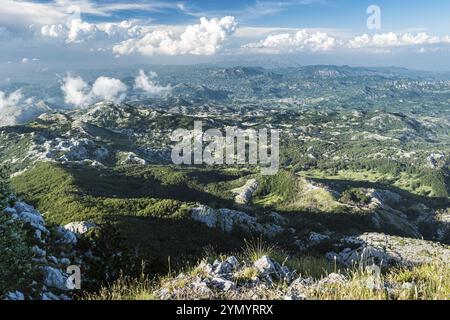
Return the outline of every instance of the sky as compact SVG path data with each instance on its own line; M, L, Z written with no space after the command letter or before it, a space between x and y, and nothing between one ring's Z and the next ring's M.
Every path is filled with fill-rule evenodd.
M327 64L367 66L396 66L416 69L450 71L450 1L446 0L371 0L230 0L226 1L206 0L181 1L141 0L130 1L120 0L34 0L0 0L0 67L5 70L21 68L64 68L73 70L101 65L106 67L118 65L123 66L135 64L180 64L228 61L273 60L288 64Z

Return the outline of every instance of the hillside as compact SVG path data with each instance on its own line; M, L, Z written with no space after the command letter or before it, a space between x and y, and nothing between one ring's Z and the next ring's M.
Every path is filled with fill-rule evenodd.
M43 113L26 124L0 127L0 160L8 175L11 187L2 191L2 197L24 205L5 203L3 216L29 212L38 218L46 236L40 248L24 253L23 259L33 261L29 267L35 271L37 258L46 266L62 269L68 263L81 262L89 271L85 280L89 285L80 292L48 292L40 288L30 293L28 271L15 290L9 284L0 297L17 291L26 299L47 293L46 298L124 298L122 290L138 290L135 295L158 299L207 298L245 299L250 298L339 298L414 299L445 298L449 293L448 275L444 268L450 261L450 171L450 115L442 106L449 100L444 80L422 80L405 71L327 66L269 69L251 67L199 67L194 74L181 73L170 97L159 99L139 99L120 104L102 102L83 108ZM204 130L214 128L223 131L230 126L246 129L272 128L280 130L280 167L276 175L263 176L258 165L174 165L171 159L171 133L178 128L193 129L194 121L202 121ZM74 235L78 243L61 249L56 230L69 226L95 226L88 234ZM368 276L363 269L374 263L383 268L383 285L377 289L363 287L350 294ZM23 230L23 248L34 246L28 219L16 227ZM442 287L434 287L440 282L429 273L443 273ZM180 74L168 67L162 78ZM249 257L259 247L257 243L265 249ZM342 294L333 294L336 285ZM362 257L367 261L355 267Z

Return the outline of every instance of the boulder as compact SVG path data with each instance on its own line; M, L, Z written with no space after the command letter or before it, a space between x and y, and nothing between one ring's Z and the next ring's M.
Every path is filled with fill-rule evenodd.
M244 186L231 190L232 192L236 194L235 201L236 203L241 204L246 204L250 202L254 193L258 187L258 183L256 179L249 179Z
M76 222L73 222L65 225L64 228L66 230L76 234L80 234L80 235L85 233L91 229L96 227L97 226L93 223L86 221L80 221Z
M44 278L44 285L49 288L53 288L64 291L68 290L66 283L68 278L68 276L59 269L54 268L54 267L47 266L42 268L42 270Z

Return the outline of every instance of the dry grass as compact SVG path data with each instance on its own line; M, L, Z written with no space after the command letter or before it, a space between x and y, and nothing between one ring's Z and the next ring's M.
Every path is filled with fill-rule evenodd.
M85 295L82 299L93 300L149 300L158 298L157 291L163 288L167 291L185 299L251 299L255 298L280 299L291 289L286 283L276 283L268 287L246 287L245 284L256 278L259 273L257 269L253 267L253 262L266 255L295 271L304 278L311 277L315 279L315 283L302 289L301 294L306 295L308 299L329 300L400 300L404 299L413 300L450 300L450 269L446 263L439 262L407 268L392 268L376 275L365 266L356 265L351 269L338 270L334 265L323 258L311 257L302 257L288 258L285 253L259 239L249 241L238 256L243 265L234 275L234 280L238 286L244 285L238 292L233 290L225 294L214 291L198 296L188 288L194 279L208 277L202 264L190 269L179 275L171 274L159 278L155 281L151 281L143 275L137 279L122 277L110 286L104 287L97 293ZM337 273L345 277L345 281L319 281L327 278L330 273Z
M153 294L155 286L153 282L143 275L138 278L133 278L122 276L115 282L112 285L103 287L96 293L91 294L87 294L82 297L83 300L155 300L156 298L154 294Z

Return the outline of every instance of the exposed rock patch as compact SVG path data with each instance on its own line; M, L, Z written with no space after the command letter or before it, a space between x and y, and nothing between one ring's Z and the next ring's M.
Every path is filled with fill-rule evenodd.
M236 203L241 204L246 204L250 202L254 193L257 189L259 184L258 183L256 179L249 179L244 186L231 190L232 192L236 194L235 201Z
M430 263L434 261L441 261L445 263L450 263L450 247L445 245L434 242L419 239L405 238L375 233L366 233L362 235L354 237L345 237L340 241L347 247L338 253L332 252L327 253L327 257L332 260L336 259L339 263L350 266L361 262L368 265L374 263L387 266L389 265L410 266L419 264Z
M284 228L277 224L269 222L270 223L259 223L257 218L244 212L224 208L220 209L213 209L203 205L201 205L191 210L191 218L195 220L203 223L212 228L218 228L227 233L232 231L237 228L240 228L246 232L262 234L269 237L273 237L278 234L284 231Z

